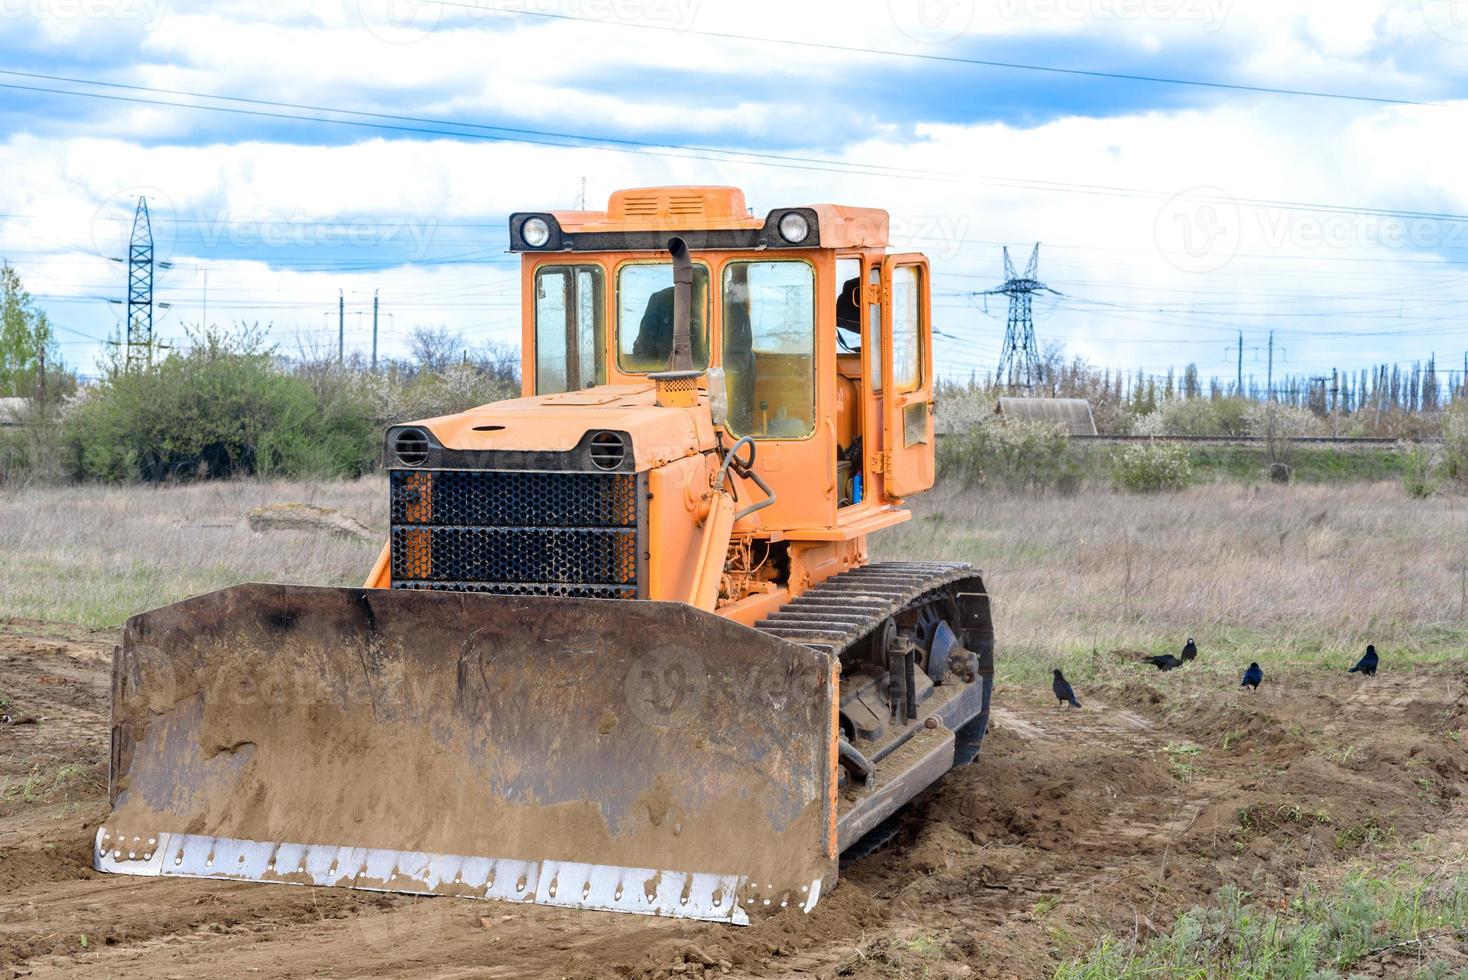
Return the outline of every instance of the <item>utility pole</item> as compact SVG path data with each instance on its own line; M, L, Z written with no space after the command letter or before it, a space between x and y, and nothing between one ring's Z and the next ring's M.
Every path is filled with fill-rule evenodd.
M1340 382L1338 370L1333 367L1331 381L1331 405L1332 437L1338 435L1338 423L1340 407Z
M371 372L376 373L377 367L378 341L379 303L378 290L374 290L373 303L372 336Z
M338 357L338 365L344 364L344 290L339 290L339 308L338 312L339 328Z
M1268 345L1267 390L1266 401L1274 401L1274 392L1272 379L1273 373L1274 337L1274 332L1272 329L1269 334Z
M1242 366L1243 362L1244 340L1242 331L1239 331L1237 344L1226 348L1226 352L1236 351L1237 357L1237 370L1235 392L1236 396L1241 397L1244 395Z
M1243 349L1243 334L1240 330L1238 340L1237 363L1236 386L1236 392L1241 398L1243 391L1242 379Z
M40 415L44 417L46 405L47 391L46 362L46 349L44 341L39 345L39 401Z

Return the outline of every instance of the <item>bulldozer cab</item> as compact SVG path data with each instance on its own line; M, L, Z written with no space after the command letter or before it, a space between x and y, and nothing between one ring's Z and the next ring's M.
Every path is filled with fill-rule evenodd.
M693 252L691 336L694 369L705 372L697 383L717 407L715 422L729 442L747 436L757 442L762 470L778 501L761 516L761 528L779 532L871 525L907 496L932 487L934 470L931 292L927 260L919 254L888 254L886 211L830 205L775 209L762 218L751 216L736 188L701 187L630 190L613 193L607 212L522 213L511 217L512 248L524 258L523 386L525 396L640 383L668 367L673 335L673 266L664 248L669 235L681 234Z

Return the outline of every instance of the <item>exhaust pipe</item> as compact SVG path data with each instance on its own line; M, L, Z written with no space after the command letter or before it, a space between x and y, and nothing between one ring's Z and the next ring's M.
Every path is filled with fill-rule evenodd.
M673 325L672 347L668 371L673 372L687 372L693 370L691 339L691 323L693 270L690 253L686 242L680 237L672 237L668 243L668 250L672 257L674 290Z

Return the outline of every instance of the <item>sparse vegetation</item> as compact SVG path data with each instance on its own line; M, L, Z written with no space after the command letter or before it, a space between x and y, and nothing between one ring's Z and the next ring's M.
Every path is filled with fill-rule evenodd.
M1417 976L1450 976L1451 965L1433 953L1450 949L1468 933L1468 877L1426 881L1405 875L1387 878L1358 875L1349 878L1337 894L1310 888L1279 912L1254 904L1248 894L1231 886L1221 889L1216 904L1184 913L1170 931L1145 943L1107 937L1085 958L1060 967L1057 980L1114 980L1149 977L1248 977L1262 980L1324 980L1342 977L1393 952L1409 954L1418 964Z
M1397 839L1395 829L1389 825L1384 825L1374 817L1369 817L1363 821L1343 828L1336 833L1335 843L1337 848L1343 850L1355 850L1365 846L1374 845Z
M1404 471L1402 477L1403 486L1409 496L1415 499L1424 499L1431 496L1441 488L1438 476L1439 454L1431 447L1415 443L1403 444L1400 453L1404 462Z
M1201 746L1186 744L1170 743L1164 746L1163 751L1167 758L1168 768L1171 773L1179 782L1188 783L1192 781L1197 771L1197 760L1202 751Z
M36 764L22 776L0 777L0 804L23 804L28 805L62 801L77 795L91 795L105 786L95 768L74 764L65 764L49 772Z
M1459 616L1465 593L1459 542L1468 538L1468 515L1456 498L1439 495L1408 508L1400 485L1289 486L1214 484L1153 496L1087 490L1079 507L1073 499L975 493L949 484L913 502L918 518L874 542L878 558L921 558L938 554L971 562L984 571L988 586L1005 600L995 604L996 630L1007 639L999 667L1007 682L1049 683L1050 668L1060 666L1074 683L1096 677L1100 665L1090 652L1124 649L1175 652L1186 635L1207 636L1195 670L1258 660L1264 668L1309 664L1351 665L1369 641L1390 650L1398 662L1440 662L1459 658L1468 640L1468 624Z
M1287 825L1327 825L1333 823L1330 814L1320 809L1309 811L1294 803L1271 803L1255 802L1241 809L1237 815L1237 821L1241 835L1246 836L1258 833L1268 833L1277 828Z

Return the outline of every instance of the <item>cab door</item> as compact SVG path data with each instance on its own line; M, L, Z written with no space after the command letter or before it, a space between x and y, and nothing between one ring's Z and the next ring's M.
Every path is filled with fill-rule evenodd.
M935 450L931 338L930 270L926 257L916 253L890 255L883 260L882 353L884 451L882 457L885 487L889 496L902 497L929 489L934 484Z

